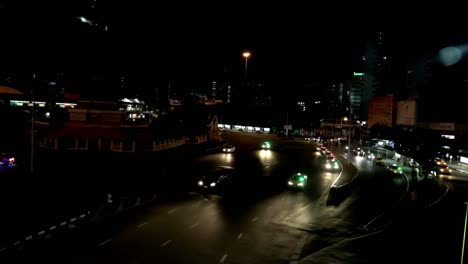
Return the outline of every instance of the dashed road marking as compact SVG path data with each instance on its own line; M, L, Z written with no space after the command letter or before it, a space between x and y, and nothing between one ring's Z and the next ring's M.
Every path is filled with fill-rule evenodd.
M226 254L225 253L221 259L220 259L219 263L223 263L226 259L228 255Z
M190 229L191 229L199 225L198 221L197 223L192 224L190 227Z
M64 221L60 223L60 226L64 226L67 225L67 221Z
M100 243L98 246L103 246L111 242L112 240L113 239L110 239L106 240Z
M42 230L38 232L39 237L40 236L45 234L46 232L43 230Z
M253 222L257 221L258 218L256 217L252 219L251 222Z
M170 214L174 213L177 209L173 209L169 211L168 214Z
M139 228L140 228L144 226L144 225L148 225L148 223L146 222L144 222L140 224L136 227Z
M74 222L78 219L75 218L72 218L71 217L70 222Z
M161 247L163 247L167 245L172 242L172 240L168 240L162 244L161 243Z
M56 227L55 225L52 226L48 229L51 230L51 231L57 228Z
M21 244L21 241L17 241L12 244L15 246L19 246L17 245Z
M5 247L1 248L0 249L0 253L4 251L6 251L7 248Z
M84 218L86 215L85 214L81 214L80 217L80 218Z
M24 239L27 240L25 241L32 240L33 236L32 238L32 235L28 236Z
M237 237L237 239L240 239L243 235L243 233L240 233Z

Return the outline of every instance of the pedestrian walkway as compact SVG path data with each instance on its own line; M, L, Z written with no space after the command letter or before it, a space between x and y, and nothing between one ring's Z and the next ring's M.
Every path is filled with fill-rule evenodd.
M468 165L465 165L455 161L449 161L447 164L449 167L455 170L459 171L463 173L468 174Z

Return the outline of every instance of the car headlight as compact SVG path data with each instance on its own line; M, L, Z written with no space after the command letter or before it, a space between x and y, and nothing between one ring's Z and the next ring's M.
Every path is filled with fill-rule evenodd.
M288 180L288 185L293 185L293 182L289 181Z
M213 181L210 185L210 187L215 187L216 185L215 181L214 183Z
M328 163L324 166L328 169L332 168L330 167L332 166Z
M302 186L300 187L304 186L304 183L302 182L297 184L299 185L297 186Z
M198 185L201 186L203 185L203 181L199 180L201 181L198 181Z

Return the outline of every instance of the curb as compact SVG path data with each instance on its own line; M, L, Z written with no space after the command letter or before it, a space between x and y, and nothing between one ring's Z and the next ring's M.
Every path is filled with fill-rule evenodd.
M356 171L355 175L348 181L342 184L338 185L336 185L336 184L341 177L344 170L344 166L342 161L340 159L341 167L342 165L342 170L339 175L332 184L331 187L331 189L337 189L345 187L349 185L354 182L354 180L358 177L359 173L359 171L355 164L354 163L350 161L350 163L346 166L353 166ZM343 158L345 157L341 154L338 154Z

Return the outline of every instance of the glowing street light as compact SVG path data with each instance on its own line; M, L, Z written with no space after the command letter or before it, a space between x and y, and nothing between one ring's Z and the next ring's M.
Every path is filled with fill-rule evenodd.
M247 72L248 60L251 55L252 54L248 51L244 51L243 54L242 54L245 59L245 82L247 79Z
M93 24L93 22L85 17L83 16L78 16L80 17L76 17L83 23L84 23L88 24L92 26Z

